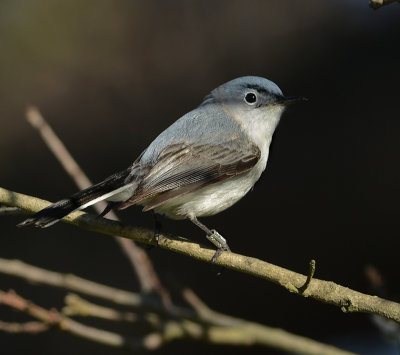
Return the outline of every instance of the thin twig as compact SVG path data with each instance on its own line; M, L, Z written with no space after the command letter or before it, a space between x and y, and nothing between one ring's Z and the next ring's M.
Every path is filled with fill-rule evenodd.
M76 294L69 293L65 298L65 305L61 312L65 315L70 316L92 317L105 319L118 322L124 322L135 323L140 322L150 324L156 327L160 326L160 317L155 313L147 313L143 315L136 313L124 311L118 311L109 307L101 306L95 304L84 299Z
M15 260L0 259L0 272L23 278L28 281L58 287L62 287L107 300L120 305L132 305L136 308L142 301L142 311L148 309L155 311L139 316L148 324L158 329L160 322L164 322L161 327L163 333L153 333L148 336L148 341L171 341L175 339L187 338L228 345L237 345L248 346L256 344L307 355L321 354L330 355L347 355L351 353L278 329L247 321L216 312L207 307L191 290L186 289L183 294L187 302L195 307L195 312L190 309L179 307L180 320L176 317L172 319L166 314L163 318L163 308L160 300L156 303L149 302L150 297L144 297L125 291L99 284L71 275L63 274L43 269ZM96 305L81 298L69 296L66 300L67 305L66 310L66 316L74 314L78 315L93 316L115 321L133 319L134 315L130 312L119 312L106 307Z
M193 308L198 316L202 321L223 326L237 326L244 323L244 320L220 313L215 311L211 309L189 288L184 288L182 291L182 296L185 301Z
M28 121L39 133L45 143L58 160L65 170L80 189L84 189L92 185L92 183L83 171L47 122L36 107L31 106L27 108L26 117ZM155 291L159 294L167 308L172 310L172 303L168 292L162 285L160 280L156 273L151 261L144 250L138 246L131 240L123 239L116 236L116 240L130 261L136 272L141 285L142 291L146 292ZM99 214L105 209L107 205L103 200L94 207ZM108 215L111 219L118 220L118 218L114 212L110 211Z
M11 290L7 292L0 290L0 304L5 305L11 307L16 310L27 313L29 315L48 325L53 325L59 323L61 320L61 315L55 310L46 310L38 306L32 302L26 300L19 296L13 291Z
M67 331L77 336L96 342L110 346L126 348L132 350L153 350L162 345L162 339L151 336L147 336L139 338L134 338L123 336L119 334L88 326L71 319L63 315L55 309L48 310L41 307L32 302L25 299L12 291L6 292L0 290L0 303L27 314L42 322L46 325L51 327L55 327L61 330Z
M17 215L26 214L26 211L17 207L0 207L0 215Z
M61 288L103 299L120 305L127 306L133 309L141 308L146 309L151 309L156 308L159 312L161 307L158 302L153 302L151 297L111 287L69 274L64 274L40 268L23 262L18 260L9 260L0 258L0 273L7 274L13 276L19 277L27 281L38 284Z
M302 286L298 288L298 290L300 293L304 293L307 289L314 275L316 267L316 263L315 260L311 260L309 264L309 273L308 273L306 282Z
M48 330L49 329L48 325L44 324L43 322L37 321L31 321L22 323L12 322L5 322L0 320L0 331L3 331L9 333L24 333L35 334L43 332Z
M300 274L266 262L255 258L224 251L216 261L217 265L258 277L280 285L292 293L311 298L340 307L343 312L359 312L377 314L400 323L400 304L376 297L361 293L328 281L313 279L305 292L301 293L297 289L306 283L307 277ZM152 230L131 226L126 226L119 222L109 220L81 212L75 212L61 220L89 230L109 235L116 235L156 246ZM165 249L183 254L198 260L210 263L216 251L205 246L189 241L185 238L172 236L160 235L157 245ZM20 207L31 213L38 211L51 204L47 201L0 188L0 202L6 205Z

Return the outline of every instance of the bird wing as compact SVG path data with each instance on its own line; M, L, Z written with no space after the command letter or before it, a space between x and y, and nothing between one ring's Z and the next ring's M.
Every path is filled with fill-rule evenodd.
M239 137L217 144L199 144L177 143L168 146L161 152L152 168L143 178L133 196L119 206L119 209L123 209L146 200L144 211L152 209L176 197L192 192L210 184L227 179L250 170L258 162L261 154L259 148L244 137Z

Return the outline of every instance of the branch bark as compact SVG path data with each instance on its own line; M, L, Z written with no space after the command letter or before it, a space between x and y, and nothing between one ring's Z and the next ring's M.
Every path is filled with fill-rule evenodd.
M374 296L361 293L331 282L312 278L304 291L300 288L307 283L307 276L294 272L258 259L229 252L225 252L217 259L216 264L226 268L261 278L280 285L290 292L305 297L309 297L319 301L337 306L344 312L361 312L379 315L400 323L400 304ZM160 235L158 243L154 240L152 231L144 228L123 225L122 223L101 218L82 212L75 212L64 218L63 221L85 229L109 235L116 235L163 248L171 251L180 253L204 262L211 262L215 250L190 241L183 237ZM30 213L34 213L49 205L50 202L0 188L0 203L9 206L22 208Z

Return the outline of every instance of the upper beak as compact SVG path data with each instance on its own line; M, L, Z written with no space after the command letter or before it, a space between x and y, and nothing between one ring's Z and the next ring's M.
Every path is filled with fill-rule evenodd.
M308 101L308 99L304 97L300 96L278 96L277 99L276 103L278 104L285 105L292 105L290 104L301 102Z

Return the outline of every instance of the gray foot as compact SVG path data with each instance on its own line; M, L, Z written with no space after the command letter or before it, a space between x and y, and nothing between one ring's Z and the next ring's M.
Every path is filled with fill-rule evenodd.
M230 249L226 241L227 240L215 230L211 230L211 234L209 234L206 236L209 241L217 247L217 250L212 259L212 263L216 263L215 262L220 255L221 255L223 251L230 251Z

